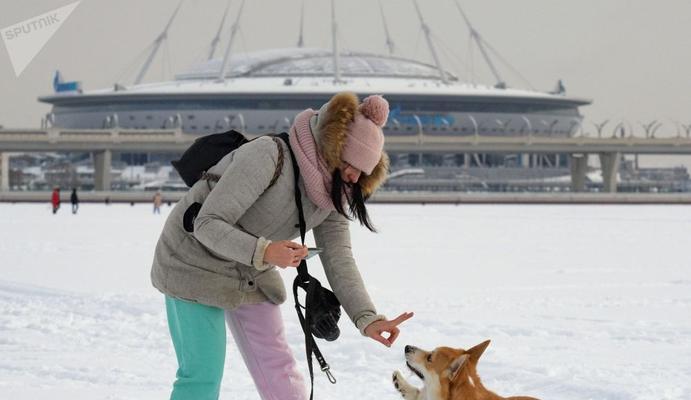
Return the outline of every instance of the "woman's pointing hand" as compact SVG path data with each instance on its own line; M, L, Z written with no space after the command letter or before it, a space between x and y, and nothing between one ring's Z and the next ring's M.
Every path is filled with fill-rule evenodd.
M365 335L389 347L394 343L400 332L398 325L411 318L414 314L411 312L407 312L400 315L393 320L380 320L370 323L365 329ZM388 332L388 338L382 335L384 332Z

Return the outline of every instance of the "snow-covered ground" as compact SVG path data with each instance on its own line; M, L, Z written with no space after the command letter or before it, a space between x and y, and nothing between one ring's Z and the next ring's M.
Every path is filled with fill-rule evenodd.
M402 206L378 205L369 207L380 234L371 234L353 224L353 247L363 275L380 312L393 317L406 310L417 314L403 325L399 341L390 349L360 336L347 320L342 321L342 338L320 345L339 382L332 386L320 372L316 379L316 399L399 399L389 380L395 368L410 376L403 362L403 346L410 343L427 349L442 345L467 348L488 338L493 340L478 368L486 386L502 395L528 394L545 399L691 399L691 206ZM154 245L169 208L163 207L163 215L152 215L150 206L84 204L76 217L65 207L53 216L47 205L0 204L0 399L167 399L177 365L166 326L162 296L149 285L149 269ZM259 399L231 338L221 399ZM282 307L290 341L301 366L305 366L302 340L291 300ZM310 269L321 276L319 266L313 262ZM284 273L287 282L292 280L294 271Z

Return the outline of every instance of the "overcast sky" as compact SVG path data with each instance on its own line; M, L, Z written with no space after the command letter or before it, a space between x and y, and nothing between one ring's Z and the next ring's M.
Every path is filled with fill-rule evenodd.
M675 120L691 124L691 0L459 0L476 28L495 49L538 90L552 90L558 78L563 79L568 94L593 99L593 105L581 109L589 131L593 122L626 120L636 127L642 122L658 119L664 123L662 135L676 135ZM15 74L6 50L0 51L0 125L7 127L38 127L42 115L49 111L49 106L37 102L37 96L52 93L51 79L55 69L60 69L67 80L80 80L86 90L112 86L113 82L131 83L143 59L142 53L163 27L177 4L177 0L84 0L18 78ZM202 59L216 30L227 0L185 0L169 33L168 52L161 50L144 81L155 81L172 78L172 72L180 71ZM241 33L232 51L239 52L296 45L298 36L301 0L248 0L241 21ZM452 0L418 0L423 14L435 37L443 65L463 79L469 78L470 54L468 47L468 32ZM377 2L373 0L335 0L342 49L386 53L385 38ZM381 0L389 28L399 56L432 62L411 0ZM330 48L330 2L325 0L305 0L305 46ZM14 0L0 2L0 29L73 2L69 0ZM475 49L473 66L478 81L491 84L495 82ZM519 77L497 61L509 86L528 87ZM230 17L234 19L241 0L233 0ZM224 41L229 36L229 23L224 32Z

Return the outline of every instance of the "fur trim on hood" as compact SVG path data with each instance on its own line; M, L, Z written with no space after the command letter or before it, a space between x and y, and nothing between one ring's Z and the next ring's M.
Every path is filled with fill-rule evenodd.
M349 128L355 119L356 115L361 114L360 104L357 95L351 92L340 92L333 96L319 111L317 126L318 133L316 139L321 153L330 171L336 170L342 164L342 156L349 132ZM359 180L364 196L370 197L376 190L386 179L388 175L389 161L387 154L383 150L380 159L370 175L363 172Z

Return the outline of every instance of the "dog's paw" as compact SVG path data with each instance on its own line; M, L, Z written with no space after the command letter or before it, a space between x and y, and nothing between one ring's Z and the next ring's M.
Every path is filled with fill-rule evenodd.
M394 383L395 388L400 390L400 382L404 381L402 376L400 372L398 371L394 371L392 377L393 385Z
M392 380L395 388L400 392L404 399L409 400L416 399L419 392L419 390L411 386L405 379L399 371L395 371L392 376Z

